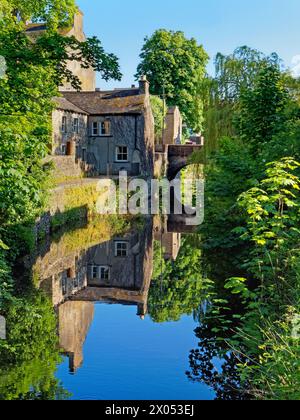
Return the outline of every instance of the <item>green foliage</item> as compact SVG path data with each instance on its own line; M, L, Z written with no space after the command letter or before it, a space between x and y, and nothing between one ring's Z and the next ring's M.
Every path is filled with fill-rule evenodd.
M155 138L155 142L158 143L162 143L162 135L165 125L164 123L167 112L167 108L164 103L164 101L157 96L151 95L151 106L154 119Z
M209 113L216 113L221 120L220 126L230 130L234 121L231 137L218 138L219 149L210 156L206 170L206 222L201 229L207 266L216 285L208 309L201 317L201 324L196 333L200 341L200 349L192 351L190 356L191 370L187 376L194 381L202 380L214 387L218 398L231 399L255 398L262 399L299 399L299 329L295 330L295 320L299 319L300 302L299 227L300 214L299 153L299 85L286 74L280 72L278 59L275 55L268 59L250 54L250 60L235 62L230 58L218 57L219 76L212 83L212 88L223 99L214 101L219 96L212 96L208 109ZM216 259L221 262L225 257L230 267L229 274L220 277L224 287L220 287L219 271L214 267ZM224 361L221 371L213 369L212 359L220 356ZM215 135L219 136L223 129L216 128ZM244 78L241 73L249 71Z
M189 315L198 310L200 305L205 299L206 284L201 275L201 251L189 244L188 239L184 239L180 252L175 262L171 261L165 261L161 256L161 247L159 242L155 243L154 262L154 270L153 279L150 290L148 305L150 315L153 321L160 323L180 320L183 315Z
M202 99L198 88L205 75L205 68L208 61L208 57L202 45L198 45L195 39L187 39L182 32L178 32L163 30L158 30L149 38L145 38L145 42L140 56L141 62L137 69L137 78L145 74L150 82L151 93L155 95L162 95L165 91L168 106L179 106L185 121L189 127L196 131L200 131L202 127L203 117Z
M23 228L33 225L45 206L48 186L47 180L48 172L42 161L47 155L52 141L51 124L51 115L54 105L52 99L58 95L58 86L67 80L76 90L81 88L79 79L68 70L67 63L71 61L78 62L84 68L91 67L100 72L105 80L112 78L119 80L121 76L117 58L113 55L105 52L99 40L91 37L82 43L73 37L65 37L64 35L72 23L77 8L74 0L45 0L39 1L29 0L0 0L0 55L5 58L7 67L6 75L0 79L0 225L3 230L2 237L7 240L11 249L9 253L10 261L23 251L28 242L27 230ZM34 42L25 32L27 21L44 22L47 30ZM14 244L12 238L16 239Z
M286 121L286 112L288 101L288 92L285 86L283 78L279 69L274 66L267 66L260 69L252 87L244 90L241 95L240 100L240 110L238 118L238 133L241 139L252 144L257 153L263 145L271 140L274 135L278 134Z
M240 99L242 92L246 92L252 88L261 69L267 66L272 66L279 69L280 60L274 52L271 56L265 56L263 53L245 46L237 48L232 54L225 56L219 52L215 59L215 78L207 78L201 83L202 97L204 100L204 108L205 126L204 131L206 142L206 148L208 152L218 149L219 140L224 136L231 137L236 134L234 120L235 112L239 109L240 103Z
M270 65L277 68L280 64L280 60L276 52L267 57L259 51L246 46L236 48L232 54L225 56L219 52L215 59L215 68L216 72L214 85L218 98L225 102L235 102L239 100L242 91L250 89L254 82L258 74L263 67Z
M220 142L219 150L216 154L212 155L205 168L206 187L205 202L205 220L201 230L203 232L204 246L210 250L225 249L231 249L236 247L240 247L241 243L237 234L232 230L237 226L239 226L242 221L241 213L236 204L236 199L245 189L257 184L257 176L259 176L255 162L251 157L248 146L238 139L222 138ZM239 255L232 252L234 257Z
M56 29L60 27L68 27L72 22L73 16L77 9L76 5L74 0L38 0L40 1L32 0L1 0L0 5L0 10L4 15L8 19L12 17L16 17L23 22L25 22L30 19L34 22L46 22L51 28Z
M7 263L6 258L5 252L0 248L0 314L2 311L3 306L6 301L7 300L11 298L11 294L13 289L12 280L10 269L10 268Z
M7 325L7 340L0 340L0 400L38 399L53 399L57 397L63 397L65 394L55 377L55 373L57 364L60 360L58 345L58 339L56 333L56 317L50 302L43 295L38 292L33 292L22 298L14 298L14 300L6 305L4 313Z

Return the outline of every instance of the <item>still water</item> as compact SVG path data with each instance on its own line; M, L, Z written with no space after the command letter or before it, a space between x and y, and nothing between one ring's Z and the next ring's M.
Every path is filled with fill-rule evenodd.
M200 252L189 245L190 234L185 227L168 220L149 219L136 222L99 220L80 228L58 234L41 245L35 254L25 259L25 265L30 271L35 290L47 297L50 309L43 309L44 320L34 332L47 349L38 356L39 342L37 338L35 352L22 326L23 318L12 309L11 333L13 346L18 343L20 350L37 357L36 361L24 358L21 354L13 358L21 361L7 370L0 386L0 394L15 399L56 398L61 397L79 400L147 400L208 400L216 398L214 391L203 383L189 380L187 373L190 369L190 353L200 345L194 330L199 326L199 309L202 305L199 266ZM19 388L15 382L19 374L21 382ZM59 347L60 357L52 356ZM27 314L25 319L28 324L33 322ZM57 344L53 343L52 335L57 336ZM216 370L221 361L215 360Z
M198 344L193 331L196 326L192 317L183 316L179 322L170 322L162 324L154 324L148 315L143 321L136 316L136 308L127 306L116 305L94 304L94 317L83 347L83 364L74 374L69 374L69 360L66 356L64 361L59 367L56 375L62 382L64 387L72 394L71 398L88 400L101 399L105 400L116 399L138 400L143 399L157 400L162 399L214 399L214 393L204 385L194 384L189 381L184 373L189 369L188 352Z

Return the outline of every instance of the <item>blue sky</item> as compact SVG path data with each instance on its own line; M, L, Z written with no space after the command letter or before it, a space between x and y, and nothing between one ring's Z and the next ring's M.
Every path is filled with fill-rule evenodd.
M122 71L124 75L122 83L114 82L106 83L98 77L98 87L105 88L122 86L126 87L134 83L134 74L139 60L139 56L144 37L151 34L157 29L162 28L176 30L182 30L187 36L196 38L199 43L203 44L211 59L208 71L213 74L212 60L218 51L226 54L231 53L237 46L246 45L256 48L266 53L277 52L285 62L286 66L291 66L294 57L294 67L298 66L300 76L300 0L153 0L145 2L138 0L116 0L112 1L92 0L78 0L77 3L85 15L85 31L88 36L95 35L102 41L106 51L115 53L119 57Z

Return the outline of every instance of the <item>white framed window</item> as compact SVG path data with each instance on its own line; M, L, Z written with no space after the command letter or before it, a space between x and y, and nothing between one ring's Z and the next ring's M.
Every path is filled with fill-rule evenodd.
M108 266L102 266L94 265L96 266L91 266L91 275L93 280L99 280L108 281L110 278L110 267Z
M126 146L117 146L116 149L116 161L119 162L128 162L128 147Z
M98 279L99 275L99 273L98 266L92 266L91 269L91 273L92 279Z
M61 127L62 133L66 133L67 131L67 118L68 117L64 116L62 118L62 125Z
M124 241L116 241L115 244L115 257L127 257L128 255L128 242Z
M99 269L99 274L100 280L107 281L110 279L110 267L106 266L100 266Z
M73 121L73 132L76 134L80 133L79 132L79 120L78 118L74 118Z
M92 125L92 135L94 136L98 136L99 132L98 127L98 122L93 122Z
M62 155L66 155L67 149L66 145L64 144L62 144L61 147L61 153Z
M100 122L100 136L109 136L111 132L111 125L110 120L107 119L107 120Z

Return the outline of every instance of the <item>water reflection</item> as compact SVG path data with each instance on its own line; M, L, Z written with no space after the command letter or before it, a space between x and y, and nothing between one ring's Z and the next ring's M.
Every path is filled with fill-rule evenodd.
M143 321L148 311L148 298L151 281L153 277L154 255L155 243L160 243L162 256L164 261L176 261L181 245L181 230L185 230L181 223L176 230L176 226L173 220L170 232L170 219L148 218L123 234L116 235L109 239L103 237L99 243L85 243L82 247L72 246L72 235L63 235L61 239L40 248L35 256L31 260L31 264L34 260L33 271L37 280L38 286L51 300L58 314L58 330L60 347L69 359L69 370L74 373L83 364L83 346L94 317L94 303L118 304L136 307L136 314Z

